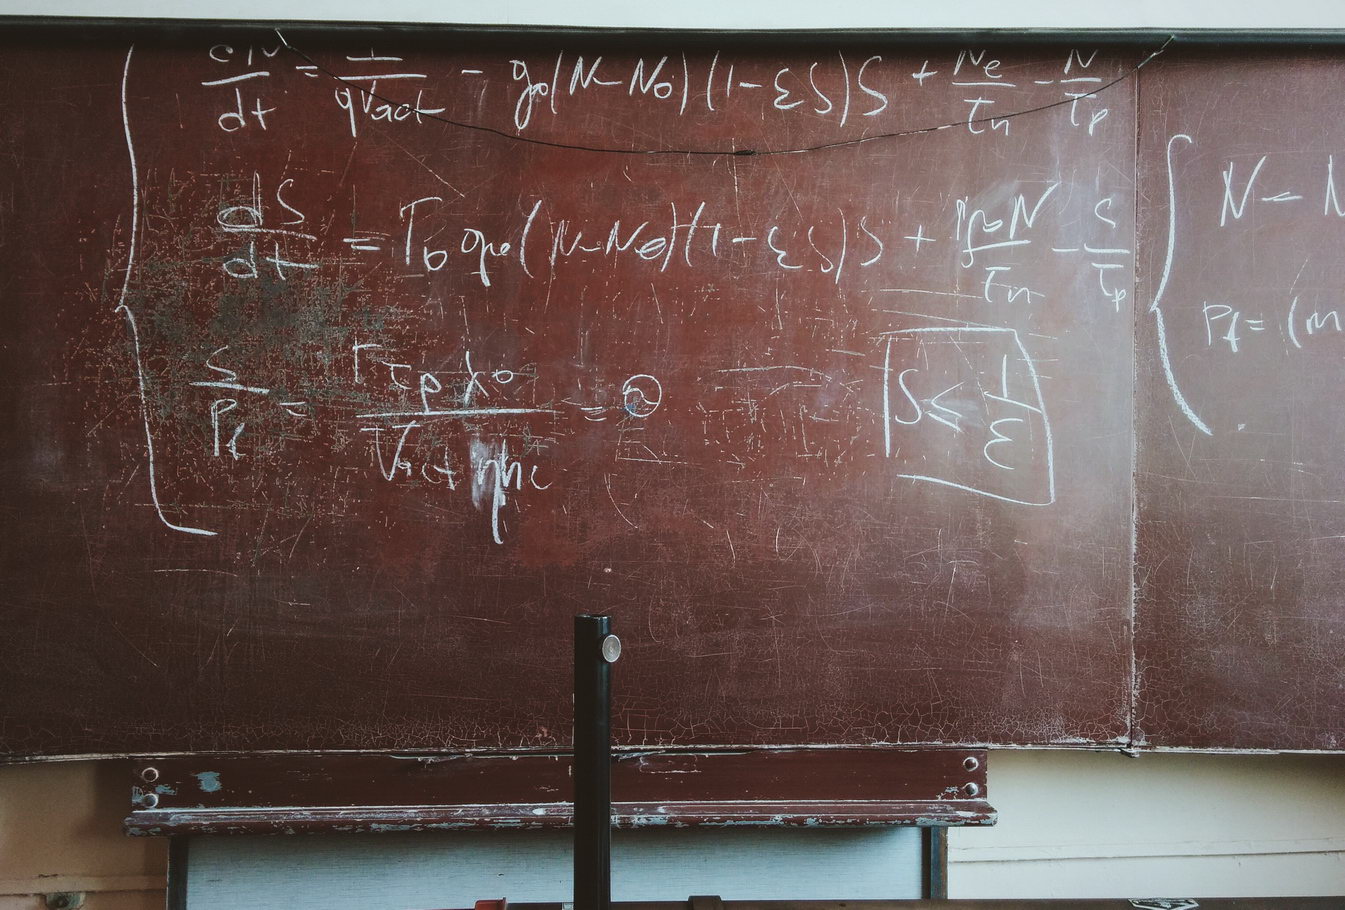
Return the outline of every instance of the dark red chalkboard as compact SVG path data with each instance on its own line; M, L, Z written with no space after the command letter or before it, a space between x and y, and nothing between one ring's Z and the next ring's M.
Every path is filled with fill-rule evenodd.
M667 36L491 36L449 32L143 28L134 30L8 29L0 42L0 290L7 319L0 373L4 599L0 600L0 752L13 756L171 751L546 749L569 742L569 618L578 611L611 611L625 640L614 725L621 745L666 747L908 743L1128 744L1131 735L1132 439L1137 66L1151 49L886 44L880 39L761 43ZM1147 447L1144 479L1162 473Z
M1187 53L1144 70L1141 145L1141 299L1150 302L1139 315L1138 494L1137 739L1154 745L1338 749L1345 744L1345 431L1340 398L1345 385L1345 336L1341 292L1345 278L1345 125L1340 120L1337 84L1345 71L1338 53L1278 50L1243 54Z

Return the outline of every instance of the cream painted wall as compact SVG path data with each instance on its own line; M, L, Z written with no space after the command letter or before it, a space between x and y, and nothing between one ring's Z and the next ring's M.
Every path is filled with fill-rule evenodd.
M1280 0L1274 3L1239 0L1129 0L1123 3L1088 3L1075 0L960 0L954 3L925 0L749 0L686 0L634 3L627 0L579 0L563 4L554 0L380 0L376 5L363 0L61 0L0 0L0 12L46 15L112 16L285 20L358 20L595 26L601 27L760 28L940 28L973 29L1041 27L1072 28L1345 28L1345 5L1333 0Z
M1005 750L993 752L988 763L990 800L1000 813L999 825L988 829L956 829L950 836L950 897L1176 897L1345 895L1345 756L1149 753L1134 757L1117 753Z
M998 828L954 832L950 854L953 897L1345 894L1345 757L1148 754L1136 760L1114 754L1010 751L992 755L991 798L1002 813ZM0 0L0 14L278 19L421 21L638 27L775 28L1345 28L1345 4L1320 0L1261 2L1134 0L1127 4L985 0L958 3L756 0L681 0L675 3L633 3L623 0L562 4L540 0L502 0L492 3L433 0L384 0L375 6L359 0L114 0ZM90 910L121 910L162 905L164 843L126 839L118 832L128 793L119 762L0 767L0 910L42 906L33 892L88 889Z
M36 910L45 906L40 894L60 892L87 892L91 895L85 906L90 910L146 910L163 907L167 853L166 841L130 838L121 834L121 822L129 810L130 770L124 761L104 761L0 766L0 910Z
M995 828L954 830L950 839L950 891L952 897L1133 897L1309 895L1345 894L1345 756L1147 754L1135 759L1113 753L1003 750L991 753L989 793L1001 816ZM162 906L166 863L166 842L122 836L121 822L129 808L130 776L123 761L0 766L0 910L38 910L42 893L85 890L88 910L140 910Z

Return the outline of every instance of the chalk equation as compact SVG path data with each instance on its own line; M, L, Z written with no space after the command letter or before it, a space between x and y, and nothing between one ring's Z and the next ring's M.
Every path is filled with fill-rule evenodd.
M901 466L899 477L950 487L999 500L1026 505L1045 506L1055 502L1054 449L1048 415L1036 366L1014 329L979 326L927 326L890 332L884 336L883 385L883 455Z
M839 54L780 66L723 53L425 58L373 49L322 60L277 40L215 45L202 52L200 128L228 134L202 173L154 168L152 185L141 184L138 106L160 88L136 77L134 48L123 61L121 112L136 210L119 311L134 333L152 500L166 528L209 537L211 491L242 498L279 484L281 501L315 502L284 485L327 470L342 510L364 500L473 519L493 547L517 541L529 515L565 515L581 501L609 503L614 520L638 530L657 524L651 490L679 489L705 475L718 483L852 484L872 474L938 496L995 500L1011 508L1056 504L1059 432L1046 363L1077 357L1059 341L1071 328L1124 339L1134 299L1134 219L1123 174L1133 147L1110 112L1133 96L1104 93L1129 71L1119 60L1086 50L1020 63L986 49L962 49L937 59ZM765 110L777 135L825 141L872 169L891 166L887 147L849 141L880 137L928 150L895 179L875 182L821 148L789 157L708 153L666 158L657 146L675 134L714 146ZM970 146L997 164L972 173L948 172L939 155ZM672 130L623 158L609 154L651 118ZM1210 331L1226 338L1249 329L1245 314L1210 310ZM610 136L594 144L590 109L611 95ZM903 133L923 108L955 120ZM195 494L171 493L189 474Z
M309 218L286 193L294 191L295 177L268 184L256 171L245 181L247 199L222 199L213 226L224 246L219 268L232 279L291 281L318 270L337 271L355 262L385 266L411 278L459 278L488 290L503 280L545 282L598 264L634 268L655 280L671 271L764 270L785 278L824 275L832 285L866 286L875 275L954 257L957 268L974 276L985 302L1015 307L1042 306L1048 296L1027 272L1043 267L1033 250L1048 250L1059 265L1091 275L1084 298L1120 313L1131 297L1133 249L1117 244L1116 193L1081 201L1062 189L1064 180L1014 181L952 198L915 224L880 214L837 207L815 221L799 219L746 223L736 214L737 200L666 202L652 217L561 211L559 203L541 198L522 201L517 217L472 224L472 214L436 195L418 197L397 205L397 223L343 232L339 239L302 230Z
M1052 104L1068 107L1068 124L1091 137L1101 132L1113 111L1101 93L1135 66L1103 55L1098 49L1069 48L1047 66L1026 64L985 47L964 47L937 57L895 58L889 53L838 53L784 66L739 54L677 50L641 55L557 51L552 55L466 56L447 67L394 51L374 50L319 60L278 32L265 41L213 45L203 53L210 66L198 84L213 91L216 128L226 133L283 129L287 91L284 77L298 75L313 81L333 122L355 139L371 128L402 125L417 127L457 119L462 95L477 98L472 126L524 135L549 127L581 124L595 106L624 105L647 116L740 121L764 108L775 116L836 130L924 129L946 124L896 120L911 101L936 102L947 124L971 135L1008 136L1017 111Z
M1201 142L1188 132L1174 132L1165 137L1162 173L1166 199L1162 265L1149 306L1159 362L1171 401L1188 424L1204 436L1245 430L1266 416L1232 407L1217 394L1221 379L1330 351L1343 335L1337 292L1320 278L1328 263L1306 251L1342 225L1341 180L1333 152L1254 152L1216 158L1202 154ZM1222 281L1234 266L1251 261L1277 270L1251 283Z

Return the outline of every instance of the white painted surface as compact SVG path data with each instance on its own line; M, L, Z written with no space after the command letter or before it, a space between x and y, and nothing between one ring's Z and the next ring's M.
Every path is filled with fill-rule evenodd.
M950 839L950 897L1017 897L1272 896L1345 895L1345 756L1148 754L1135 758L1113 753L995 751L989 761L989 795L1001 818L996 828L953 830Z
M187 899L189 910L236 910L241 907L282 907L300 910L406 910L410 908L470 908L476 900L505 897L512 901L569 901L573 895L571 835L561 830L403 835L395 834L275 837L199 837L191 839ZM717 894L726 899L867 899L919 897L919 835L915 829L826 830L822 829L707 829L615 832L612 859L614 900L684 900L692 894Z
M189 3L153 0L0 0L0 12L33 15L119 16L260 20L316 20L436 22L634 27L771 29L904 28L984 29L1038 27L1075 28L1345 28L1345 5L1335 0L1280 0L1276 3L1217 0L1131 0L1125 3L1083 3L1076 0L962 0L956 3L934 3L911 0L743 0L681 0L675 3L632 3L627 0L589 0L562 4L549 0L497 0L488 4L469 0L385 0L375 5L358 0L200 0Z

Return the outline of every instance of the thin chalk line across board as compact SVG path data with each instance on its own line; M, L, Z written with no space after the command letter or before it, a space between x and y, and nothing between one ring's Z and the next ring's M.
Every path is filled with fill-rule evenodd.
M1093 98L1139 72L1146 65L1165 51L1175 41L1176 35L1170 35L1163 44L1130 69L1088 93L1000 116L987 116L934 126L915 128L801 147L780 149L691 149L687 148L625 149L564 143L522 136L489 126L464 122L433 114L421 113L424 118L456 127L495 135L518 143L556 149L606 154L636 155L725 156L750 157L799 154L832 150L872 142L930 133L961 126L1003 121L1071 104L1081 98ZM286 49L329 78L382 102L394 106L405 104L372 91L368 88L345 79L323 66L287 40L278 28L273 30Z

